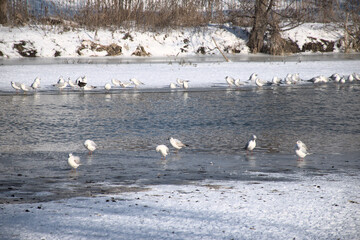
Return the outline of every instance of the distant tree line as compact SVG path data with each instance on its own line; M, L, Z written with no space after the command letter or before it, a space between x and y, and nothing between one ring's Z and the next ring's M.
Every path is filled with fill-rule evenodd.
M251 27L250 36L248 45L253 53L266 52L273 54L281 54L282 50L287 43L281 36L281 32L291 29L305 22L337 23L343 27L348 41L360 39L359 26L360 0L354 0L55 0L0 0L0 24L5 24L17 26L30 23L84 27L96 29L100 27L117 28L115 27L135 28L153 31L166 28L189 27L203 26L212 23L220 24L227 23L245 27Z

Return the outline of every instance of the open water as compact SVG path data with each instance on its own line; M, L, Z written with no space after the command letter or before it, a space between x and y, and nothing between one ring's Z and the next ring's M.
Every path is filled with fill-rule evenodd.
M250 88L231 90L224 88L208 88L174 91L159 89L87 93L73 92L44 92L32 94L1 94L0 100L0 203L45 201L77 196L85 196L135 190L157 184L181 184L207 179L218 180L239 180L254 183L261 181L299 181L303 178L327 174L330 180L333 173L356 176L360 175L360 87L359 83L340 85L335 84L266 88ZM297 140L302 140L313 154L306 157L304 161L298 161L293 149ZM80 156L82 164L75 173L67 164L68 153ZM253 133L258 136L257 147L252 154L247 154L243 147ZM190 146L176 153L167 140L171 136L179 139ZM166 144L172 152L164 161L155 149L158 144ZM87 139L93 139L98 145L98 149L90 156L82 143Z

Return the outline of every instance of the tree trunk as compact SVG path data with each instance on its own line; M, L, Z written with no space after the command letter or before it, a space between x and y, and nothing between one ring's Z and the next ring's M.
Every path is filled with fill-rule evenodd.
M0 24L6 24L8 19L7 18L7 0L0 0Z
M256 0L255 7L255 13L253 25L250 35L248 43L248 47L249 47L252 53L256 53L260 52L263 46L264 42L264 37L267 27L268 22L267 17L267 12L269 1L270 0Z
M271 14L271 23L269 24L270 26L270 40L268 44L269 44L269 53L272 55L282 55L288 50L284 49L286 48L286 42L281 36L279 24L279 20L276 14Z
M346 17L344 25L344 41L345 53L348 53L349 51L349 43L348 39L349 41L348 37L349 33L348 35L349 31L348 33L348 23L349 13L346 13Z

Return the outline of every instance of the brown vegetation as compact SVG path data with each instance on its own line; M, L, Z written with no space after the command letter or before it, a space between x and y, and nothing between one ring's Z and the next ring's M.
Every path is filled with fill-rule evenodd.
M114 43L113 43L109 45L103 45L87 40L85 41L83 41L81 45L77 50L77 52L79 56L83 55L82 52L84 50L88 49L92 51L101 52L105 51L106 52L107 52L106 56L118 56L122 54L122 47Z
M135 56L139 56L143 57L146 56L151 56L151 54L145 50L146 49L142 46L141 45L137 46L136 50L131 54Z
M20 41L19 43L15 43L13 46L13 48L17 50L20 55L24 57L36 57L37 51L34 47L32 43L30 42Z
M337 0L241 0L234 1L226 0L100 0L85 1L81 0L59 0L59 4L46 0L39 0L40 4L35 10L27 0L0 0L0 23L5 24L19 26L31 23L55 26L59 25L68 31L75 27L85 27L91 29L96 29L103 27L114 29L118 27L124 28L155 31L170 28L202 26L211 23L221 24L230 22L235 25L252 28L250 33L248 45L253 53L262 52L276 55L299 51L291 41L282 38L282 32L295 27L304 22L338 23L340 27L344 29L344 38L342 43L346 51L350 49L360 50L360 19L359 15L360 7L360 1L354 0L341 1ZM315 49L319 43L310 43L305 48ZM203 54L208 50L201 48L197 51ZM186 42L181 51L187 52ZM131 34L123 36L132 39ZM332 46L326 46L327 51Z
M360 2L352 0L348 1L328 0L319 1L315 0L307 0L301 1L298 7L299 1L295 0L287 1L285 5L279 5L286 1L277 0L255 0L255 4L254 15L249 17L253 19L248 45L250 49L253 53L261 52L265 53L269 53L273 55L282 55L288 53L298 52L300 50L295 48L294 44L286 40L281 37L281 32L291 29L307 21L311 21L327 23L330 22L340 23L344 21L344 38L345 52L350 48L357 50L359 41L359 20ZM335 43L322 40L321 41L313 42L307 44L303 47L302 51L308 50L326 52L333 51ZM352 24L350 27L350 21Z

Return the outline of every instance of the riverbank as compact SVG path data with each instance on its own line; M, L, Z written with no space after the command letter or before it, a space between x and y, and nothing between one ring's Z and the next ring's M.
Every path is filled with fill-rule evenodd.
M69 29L59 26L34 25L15 28L0 26L0 55L4 58L39 57L46 58L93 57L116 56L136 58L157 57L174 57L209 56L221 56L219 49L227 56L231 58L240 55L249 55L249 50L246 45L250 29L228 24L222 25L211 24L205 27L185 28L174 30L165 30L161 32L148 32L129 29L119 29L115 30L101 29L94 31L77 28ZM307 23L283 33L283 38L293 41L303 53L316 53L323 52L338 53L343 52L344 48L342 42L344 29L333 24Z

